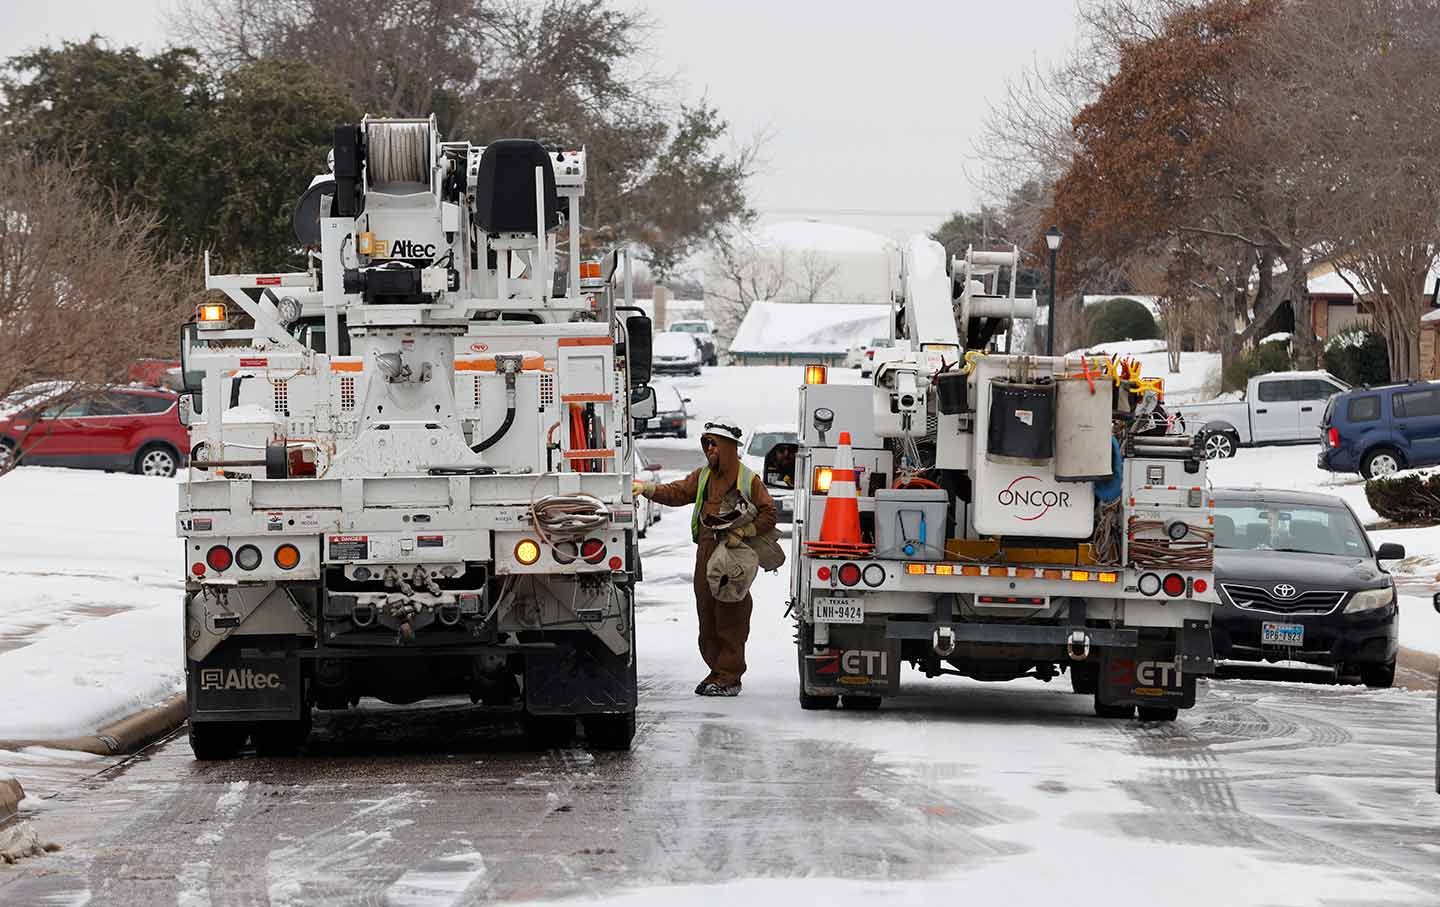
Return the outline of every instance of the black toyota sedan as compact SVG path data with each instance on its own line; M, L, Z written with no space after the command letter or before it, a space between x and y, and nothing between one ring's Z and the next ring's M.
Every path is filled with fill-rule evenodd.
M1398 608L1394 581L1380 563L1405 557L1403 545L1388 543L1373 547L1352 510L1342 499L1325 494L1257 489L1216 489L1215 496L1216 577L1221 599L1214 612L1213 639L1216 659L1257 662L1295 661L1336 668L1336 679L1357 676L1370 688L1392 686L1398 647Z

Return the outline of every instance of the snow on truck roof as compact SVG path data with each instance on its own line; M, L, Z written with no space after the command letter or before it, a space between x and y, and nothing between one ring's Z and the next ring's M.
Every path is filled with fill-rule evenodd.
M888 335L892 318L890 306L871 304L755 302L751 304L730 346L731 353L790 353L794 354L815 353L845 354L851 347L868 343L872 338Z

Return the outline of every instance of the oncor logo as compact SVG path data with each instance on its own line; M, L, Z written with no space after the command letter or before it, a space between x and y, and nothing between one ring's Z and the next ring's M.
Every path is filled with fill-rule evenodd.
M258 672L248 668L238 669L205 668L201 670L200 686L201 690L232 690L243 691L283 689L285 685L279 673L269 672Z
M1053 507L1069 507L1071 494L1067 491L1043 488L1016 487L1021 483L1028 481L1038 482L1042 481L1039 477L1031 475L1018 477L997 493L998 504L1007 507L1022 508L1035 511L1031 515L1023 516L1016 514L1016 518L1022 521L1034 521L1044 517Z

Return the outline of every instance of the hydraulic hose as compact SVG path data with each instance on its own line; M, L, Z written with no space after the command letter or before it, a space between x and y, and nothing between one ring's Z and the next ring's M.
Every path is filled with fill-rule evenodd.
M502 355L496 357L497 368L503 372L505 380L507 411L501 424L494 433L471 448L474 453L482 453L494 445L505 436L514 423L516 410L516 376L522 365L522 356Z

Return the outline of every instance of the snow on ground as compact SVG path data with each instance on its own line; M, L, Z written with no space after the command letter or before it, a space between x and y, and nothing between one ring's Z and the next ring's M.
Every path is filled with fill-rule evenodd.
M175 485L169 480L88 471L22 467L0 478L0 508L6 514L0 532L0 690L6 705L0 712L0 739L34 738L88 733L134 710L152 705L178 688L181 672L181 544L174 534Z

